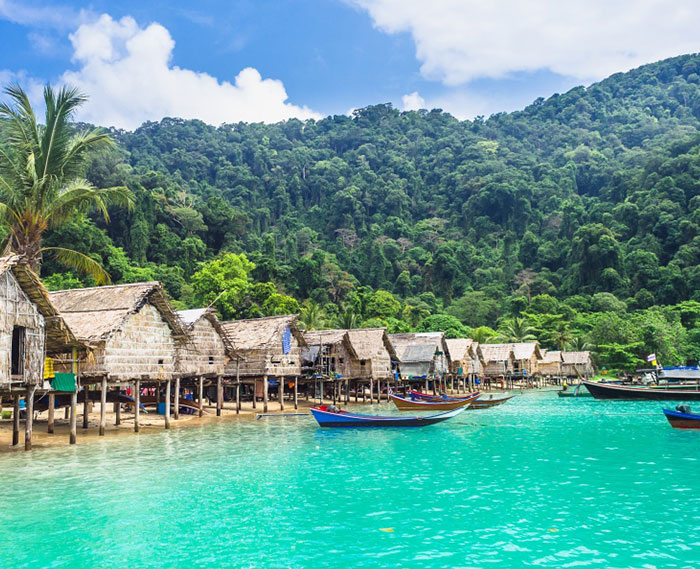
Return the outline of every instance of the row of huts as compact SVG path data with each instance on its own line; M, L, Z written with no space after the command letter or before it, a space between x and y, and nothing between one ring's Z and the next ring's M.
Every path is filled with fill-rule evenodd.
M242 392L262 401L263 411L267 410L270 389L274 390L281 409L289 398L296 408L300 385L306 396L327 394L333 398L378 400L395 383L427 383L436 379L467 390L477 377L515 377L535 374L585 376L593 372L589 353L541 352L537 344L479 344L469 339L446 339L443 333L389 334L382 328L302 332L297 325L297 314L226 322L220 321L211 307L175 312L160 283L150 282L48 292L35 273L16 256L0 257L0 397L15 405L13 443L18 441L20 397L26 400L25 448L30 448L34 404L49 407L49 433L53 430L53 409L64 405L70 408L70 440L74 443L79 392L84 404L83 427L87 427L88 410L92 401L101 401L100 434L104 434L106 402L116 401L117 419L125 391L134 397L134 430L139 430L139 413L143 405L160 405L168 429L172 412L177 420L185 392L190 398L183 404L202 413L204 395L215 402L218 415L225 399L234 400L239 411Z

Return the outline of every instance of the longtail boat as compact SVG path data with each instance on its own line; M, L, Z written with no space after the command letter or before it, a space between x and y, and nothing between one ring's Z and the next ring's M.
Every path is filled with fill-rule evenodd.
M591 393L587 390L581 390L582 384L578 384L573 390L565 389L557 391L558 397L567 398L587 397L591 397Z
M502 404L513 398L513 395L497 399L483 399L480 397L471 403L468 408L469 410L482 409L494 407Z
M475 392L467 395L457 396L449 396L445 394L435 395L423 393L412 389L409 393L411 400L434 401L451 401L462 400L468 397L475 395L479 396L479 392Z
M693 389L684 389L680 387L665 388L664 386L657 386L653 387L645 386L629 386L617 384L585 381L584 379L583 383L594 398L598 399L613 400L651 400L682 401L700 401L700 383Z
M683 409L683 411L679 410L684 406L679 406L675 410L663 409L664 414L673 428L684 429L700 429L700 414L690 412L689 408Z
M467 406L477 398L479 394L473 394L460 399L452 400L425 401L413 400L395 395L396 394L390 394L391 399L399 410L419 410L423 411L444 410L451 410Z
M353 428L365 428L410 427L421 427L442 422L458 415L464 411L464 407L455 409L434 415L422 417L388 416L376 416L356 414L337 409L331 410L330 406L323 405L316 407L312 407L311 412L318 423L322 427Z

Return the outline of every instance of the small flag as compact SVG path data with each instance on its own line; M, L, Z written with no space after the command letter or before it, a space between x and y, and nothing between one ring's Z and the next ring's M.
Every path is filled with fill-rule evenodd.
M656 355L654 354L649 354L647 357L647 362L652 362L656 360Z

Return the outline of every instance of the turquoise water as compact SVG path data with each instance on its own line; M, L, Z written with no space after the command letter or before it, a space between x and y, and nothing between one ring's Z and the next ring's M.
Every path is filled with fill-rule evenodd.
M308 417L273 418L254 422L226 423L100 441L79 446L0 455L0 546L3 567L101 568L228 567L314 568L393 567L427 568L536 567L667 568L700 567L700 432L673 431L660 413L661 404L562 399L545 392L522 395L496 409L466 413L450 422L417 430L322 430Z

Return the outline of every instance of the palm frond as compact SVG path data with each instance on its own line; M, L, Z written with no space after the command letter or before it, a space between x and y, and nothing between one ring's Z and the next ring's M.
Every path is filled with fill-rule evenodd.
M50 252L56 260L80 272L92 276L98 285L111 284L111 280L109 275L101 265L93 259L83 254L73 250L55 247L42 248L40 252Z
M77 213L86 213L93 208L98 210L105 220L109 221L108 207L113 206L125 207L129 210L133 209L134 200L132 192L126 187L118 187L97 189L85 179L76 179L66 186L55 199L46 208L46 216L52 226L60 225L70 219Z

